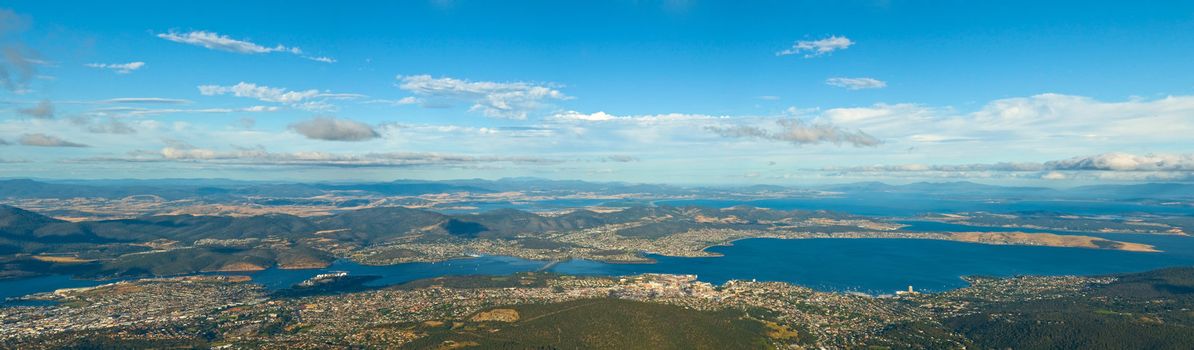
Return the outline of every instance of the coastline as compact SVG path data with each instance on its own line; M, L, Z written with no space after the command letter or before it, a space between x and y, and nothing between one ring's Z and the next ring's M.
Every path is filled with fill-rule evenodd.
M754 239L775 239L790 240L813 239L919 239L990 245L1033 246L1103 250L1148 253L1161 253L1165 251L1148 244L1110 240L1091 236L1071 235L1060 235L1044 233L1004 232L911 232L922 236L914 237L904 237L879 234L864 236L813 236L807 237L751 236L734 238L724 242L709 244L702 247L697 251L701 255L670 255L665 253L650 251L640 251L643 260L639 261L568 257L557 259L558 263L573 260L585 260L610 264L654 264L659 261L644 255L654 255L681 258L714 257L724 257L724 254L708 250L715 247L728 247L741 240ZM158 275L147 274L116 276L91 276L75 274L40 274L28 276L2 277L0 281L8 281L49 276L68 275L75 280L108 281L131 278L149 278L172 277L203 274L244 272L249 273L263 271L272 267L253 266L226 266L216 270L206 270L189 273ZM1022 241L1011 242L984 240L979 235L1006 236L1010 234L1032 238L1070 238L1084 242L1110 242L1115 247L1102 247L1093 245L1063 244L1046 242ZM361 261L347 257L342 258L358 264L369 266L389 266L411 263L437 263L473 259L484 256L506 256L530 260L538 260L509 255L492 255L470 256L466 255L442 259L418 259L387 264L378 264ZM272 268L287 270L310 270L328 268L332 263L321 264L276 264Z

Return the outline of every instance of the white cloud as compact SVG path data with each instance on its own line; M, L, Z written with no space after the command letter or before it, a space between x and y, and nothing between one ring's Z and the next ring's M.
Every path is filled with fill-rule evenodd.
M610 121L622 119L630 119L630 117L619 117L600 111L593 113L584 113L573 111L566 111L568 112L559 113L552 116L548 119L562 121L580 121L595 122Z
M336 59L328 57L320 56L303 56L303 58L305 58L314 61L326 63L336 63L337 61Z
M685 121L706 120L723 119L728 117L719 117L706 115L675 113L648 115L620 116L609 114L605 112L585 113L574 111L566 111L551 115L547 120L562 122L630 122L642 124L651 123L661 123Z
M1194 96L1172 96L1154 100L1136 99L1120 102L1105 102L1086 97L1060 94L1041 94L1033 96L1002 99L989 102L973 112L960 113L951 107L935 107L913 104L878 104L867 107L834 108L812 113L814 117L839 125L861 129L887 140L898 140L921 143L964 142L989 145L998 144L999 148L1018 147L1037 150L1060 147L1071 148L1071 154L1082 149L1098 152L1116 148L1146 145L1171 145L1188 140L1194 129Z
M994 100L962 112L954 107L902 103L840 108L794 110L790 115L808 123L790 133L774 124L781 116L713 116L696 114L620 115L603 112L558 112L544 121L558 128L558 139L551 144L583 149L598 149L614 152L644 152L652 159L673 159L699 154L712 157L739 154L764 164L767 160L798 155L808 164L818 167L887 162L920 163L889 168L873 168L867 176L902 173L913 177L932 172L934 177L1014 176L1021 179L1037 180L1054 170L1076 181L1097 178L1131 180L1164 179L1179 180L1193 171L1178 167L1189 147L1189 135L1194 135L1194 96L1173 96L1153 99L1135 98L1115 102L1062 94L1042 94L1031 96ZM883 143L875 148L843 148L832 152L820 147L778 148L773 143L790 136L793 142L818 139L799 135L850 135L859 130ZM1108 152L1143 149L1158 153L1150 155L1123 156ZM715 135L731 136L740 141L730 143L716 142ZM976 160L1007 161L1003 163L968 164ZM1070 160L1075 153L1100 155ZM1114 169L1137 168L1131 176ZM833 127L808 130L819 123ZM845 137L828 137L849 145ZM1040 161L1054 159L1048 168ZM820 132L837 127L839 133ZM1101 170L1075 170L1079 166Z
M871 78L866 77L856 78L834 77L826 80L826 84L833 86L845 88L851 90L872 89L883 88L887 86L886 82Z
M341 100L363 98L365 95L322 92L316 89L300 90L293 90L264 86L251 83L241 82L232 86L206 85L197 86L200 92L204 96L223 95L232 95L238 97L257 99L261 101L279 103L305 110L320 111L333 110L335 106L325 101L326 99Z
M819 56L846 49L855 43L851 40L844 36L833 35L819 40L806 40L796 41L791 48L780 51L775 54L778 56L782 56L799 54L803 54L803 57L808 58Z
M1053 171L1054 172L1049 172L1042 175L1040 179L1049 180L1064 180L1069 178L1064 173Z
M289 47L279 44L272 47L268 47L247 41L234 39L226 35L221 35L213 32L201 31L194 31L183 33L172 31L170 32L157 34L157 37L175 42L204 47L209 49L240 53L245 54L259 54L277 52L286 52L296 54L302 54L302 50L296 47Z
M198 87L201 94L209 96L214 95L218 95L231 94L237 97L244 97L257 99L262 101L292 104L317 96L321 93L318 90L312 89L300 91L292 91L282 88L273 88L266 86L260 86L251 83L242 82L231 86L203 85Z
M1087 97L1057 94L1040 94L1029 97L1003 99L990 102L980 110L968 116L974 123L973 129L998 130L1009 130L1018 132L1025 136L1050 137L1111 141L1115 139L1133 138L1137 140L1155 140L1159 137L1186 140L1194 129L1194 120L1188 117L1194 113L1194 96L1172 96L1156 100L1134 99L1122 102L1104 102Z
M278 111L280 108L273 106L252 106L248 107L242 108L238 111L249 112L271 112Z
M108 69L113 71L119 74L126 74L139 69L143 67L146 63L138 61L134 62L119 64L115 64L93 63L85 64L85 66L94 68L103 69Z
M398 99L373 99L364 101L361 103L368 104L381 104L395 106L401 106L421 104L422 102L420 99L412 96L409 96Z
M234 39L226 35L205 31L192 31L183 33L174 31L157 34L157 37L175 42L199 46L209 49L246 54L262 54L280 52L293 54L309 60L326 63L335 63L336 59L329 57L304 55L304 51L297 47L290 47L280 44L271 47L257 44L247 40Z
M1065 170L1094 170L1117 171L1194 171L1194 153L1176 154L1153 154L1139 155L1117 152L1090 156L1078 157L1047 162L1043 165L1048 169Z
M428 75L418 75L414 76L398 76L399 87L416 95L425 106L445 103L460 102L471 103L470 111L479 112L488 117L508 119L526 119L529 112L542 108L550 101L570 99L566 95L552 87L521 82L510 82L506 83L464 80L451 78L434 78Z

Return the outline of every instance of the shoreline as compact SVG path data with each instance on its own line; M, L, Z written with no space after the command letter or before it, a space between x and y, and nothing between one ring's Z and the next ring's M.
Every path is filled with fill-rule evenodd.
M866 237L768 237L764 236L735 238L725 242L706 245L698 250L705 255L695 255L691 256L662 254L657 252L643 251L638 253L674 258L707 258L724 257L724 254L708 250L717 247L729 247L742 240L759 239L799 240L810 239L901 239L945 241L973 244L1084 249L1147 253L1164 253L1165 251L1148 244L1109 240L1091 236L1065 235L1042 233L1010 232L943 232L947 235L962 233L1004 235L1011 234L1034 235L1047 235L1051 237L1067 237L1082 238L1118 244L1122 247L1108 248L1093 246L1047 244L1027 244L1015 242L1008 243L977 240L939 238L931 236L917 237L896 237L879 235ZM329 268L335 261L319 266L302 266L275 264L275 266L241 270L214 270L164 275L93 276L82 277L74 274L37 274L39 275L0 278L0 282L51 276L68 276L76 280L99 281L113 281L122 279L163 278L208 274L235 273L254 273L274 268L282 270L313 270ZM354 263L367 266L389 266L413 263L440 263L455 260L467 260L487 256L504 256L528 260L537 260L507 255L487 255L478 256L463 256L441 259L416 260L389 264L373 264L355 260L349 257L340 258ZM609 260L568 257L563 259L556 259L557 264L573 260L584 260L610 264L658 264L656 259L644 256L643 261ZM913 232L919 234L943 234L936 232ZM538 260L546 262L553 260Z
M54 293L64 290L87 290L122 283L132 283L145 280L164 279L209 278L227 278L234 282L257 283L253 276L240 274L212 273L199 273L164 276L149 276L103 280L71 279L85 281L99 282L98 285L56 288L52 290L35 292L23 295L7 297L0 300L0 308L27 306L12 303L27 301L39 301L28 297L41 294ZM955 277L965 282L963 286L938 290L930 288L917 291L916 294L941 294L973 286L974 280L985 279L1007 279L1029 277L1076 277L1093 278L1140 273L1157 270L1176 268L1190 268L1194 265L1179 265L1181 264L1124 271L1080 274L1035 274L1031 273L1003 275L971 274L962 274ZM553 272L542 270L533 270L494 275L484 274L450 274L421 278L373 287L374 288L388 288L422 280L434 279L449 276L463 277L476 276L511 276L526 273L545 273L563 276L593 276L609 278L648 275L689 275L682 273L668 273L646 272L623 275L611 274L574 274ZM860 290L848 288L819 288L815 285L786 281L762 279L757 282L781 283L825 293L881 298L897 297L899 289L895 290L890 293ZM736 278L712 284L716 286L723 286L735 281L755 281L755 279ZM566 262L571 260L547 261L548 265ZM363 274L354 276L365 277L381 277L378 275ZM44 275L37 277L60 276L67 275ZM12 282L15 280L0 280L0 282ZM290 287L278 289L284 290Z

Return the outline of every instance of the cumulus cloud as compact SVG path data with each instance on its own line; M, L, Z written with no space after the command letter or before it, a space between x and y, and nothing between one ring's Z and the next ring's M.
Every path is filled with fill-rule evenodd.
M398 76L399 87L420 97L419 102L426 106L457 102L471 103L470 111L481 113L487 117L510 119L526 119L529 112L542 108L550 101L571 98L553 87L521 82L496 82L472 81L450 78L434 78L429 75L416 75L414 76Z
M134 62L119 64L115 64L93 63L85 64L85 66L100 69L106 69L111 70L119 74L127 74L139 69L143 67L146 64L143 62L138 61Z
M797 41L789 48L776 53L777 56L782 56L802 54L804 58L809 58L828 54L839 50L843 50L853 45L855 42L844 36L831 35L831 36L817 40L805 40Z
M89 147L83 144L67 141L54 136L39 133L23 134L19 140L22 145L42 147Z
M35 118L46 119L53 118L55 114L55 110L53 104L48 100L41 100L36 106L28 108L18 109L17 112L23 115Z
M866 77L856 78L834 77L826 80L826 84L851 90L871 89L886 88L886 82L871 78Z
M288 128L311 139L334 141L364 141L380 137L380 134L370 125L350 120L325 117L319 117L292 124Z
M775 122L779 125L779 130L771 130L759 127L746 125L724 126L709 126L705 128L723 137L758 139L789 142L797 145L808 144L831 143L839 145L848 144L858 147L874 147L881 143L880 140L860 130L850 131L828 123L808 124L798 119L780 119Z

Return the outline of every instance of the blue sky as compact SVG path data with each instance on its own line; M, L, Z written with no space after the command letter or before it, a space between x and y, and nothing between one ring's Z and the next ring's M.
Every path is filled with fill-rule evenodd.
M1062 2L866 1L850 2L764 1L749 3L725 1L404 1L337 5L317 2L183 3L148 2L76 3L16 0L0 5L0 43L5 90L0 92L0 177L119 178L208 177L290 180L342 180L431 179L514 176L677 183L781 183L944 180L1065 184L1110 181L1190 181L1194 166L1190 137L1194 124L1194 4L1187 2Z

